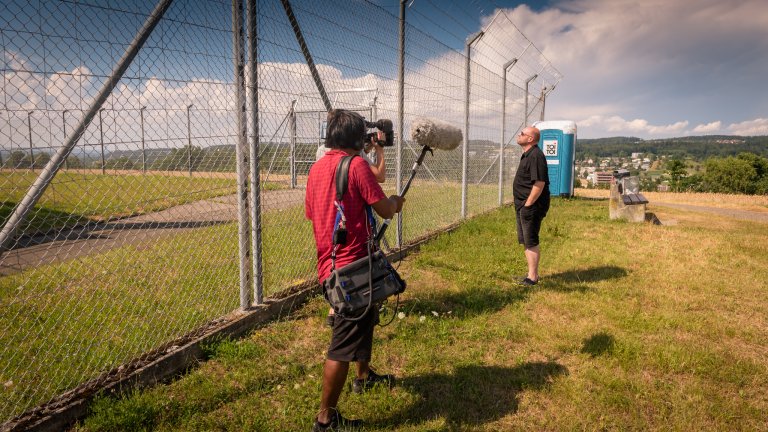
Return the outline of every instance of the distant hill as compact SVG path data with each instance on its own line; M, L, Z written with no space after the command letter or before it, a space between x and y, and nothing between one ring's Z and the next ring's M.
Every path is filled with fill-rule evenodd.
M744 152L754 153L764 157L768 157L768 136L747 136L709 135L647 140L634 137L617 137L594 139L578 139L576 150L576 159L611 157L626 157L636 152L641 153L650 153L660 156L664 155L676 158L691 158L697 160L703 160L713 156L720 157L732 156Z

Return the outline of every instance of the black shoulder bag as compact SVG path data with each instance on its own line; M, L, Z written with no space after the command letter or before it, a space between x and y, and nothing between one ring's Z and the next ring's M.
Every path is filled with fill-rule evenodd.
M375 221L370 206L365 206L370 226L368 243L368 256L359 259L340 268L336 268L336 253L338 248L346 243L346 219L344 215L342 201L348 185L349 167L353 156L345 156L340 161L336 171L336 199L334 203L337 213L333 234L332 265L331 274L323 283L324 296L336 313L342 318L354 321L362 319L368 312L373 304L382 302L389 297L404 292L406 284L387 260L385 254L380 250L374 251L374 241L373 236Z

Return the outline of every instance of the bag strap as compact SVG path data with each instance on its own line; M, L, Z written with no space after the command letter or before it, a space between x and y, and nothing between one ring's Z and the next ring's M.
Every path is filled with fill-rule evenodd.
M336 192L336 196L333 204L337 210L334 222L334 227L332 237L331 262L332 261L331 271L334 271L336 267L336 257L337 251L340 245L337 241L337 231L340 229L346 230L346 218L344 214L344 208L342 204L342 199L348 188L348 181L349 169L353 156L344 156L339 162L337 166L335 178Z
M336 201L341 203L343 197L347 190L348 186L348 181L349 169L352 159L358 155L354 155L352 156L344 156L340 161L337 167L336 174L335 182L336 186Z

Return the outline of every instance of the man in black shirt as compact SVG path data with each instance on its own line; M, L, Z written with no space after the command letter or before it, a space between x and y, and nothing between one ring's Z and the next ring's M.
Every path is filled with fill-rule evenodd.
M542 221L549 209L550 201L549 182L546 158L542 151L537 145L540 139L540 131L534 127L525 127L517 137L517 142L523 150L519 166L514 179L513 186L514 203L516 211L516 215L518 242L524 245L528 269L527 276L522 280L521 284L531 286L537 284L539 280L538 268L540 256L539 239L539 233Z

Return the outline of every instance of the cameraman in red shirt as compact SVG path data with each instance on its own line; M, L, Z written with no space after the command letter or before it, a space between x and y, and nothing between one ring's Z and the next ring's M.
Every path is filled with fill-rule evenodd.
M336 193L335 179L337 168L342 157L358 155L363 147L366 128L363 117L354 112L343 110L333 110L328 113L326 136L326 146L332 148L310 168L305 199L306 217L312 222L317 251L318 278L322 283L330 274L332 265L331 254L333 247L332 242L337 210L334 204ZM344 419L337 409L338 400L348 373L349 362L357 362L356 378L353 383L353 391L361 392L377 383L392 384L395 378L390 375L378 375L370 367L373 331L378 319L378 309L372 308L360 321L353 321L337 316L332 327L332 336L324 367L320 410L313 427L313 431L340 430L359 428L363 421ZM389 219L402 210L404 199L396 195L387 198L368 164L363 158L353 157L349 166L348 187L342 203L346 220L346 243L338 248L336 255L336 268L341 267L368 255L368 241L373 235L365 207L369 206L382 218Z

